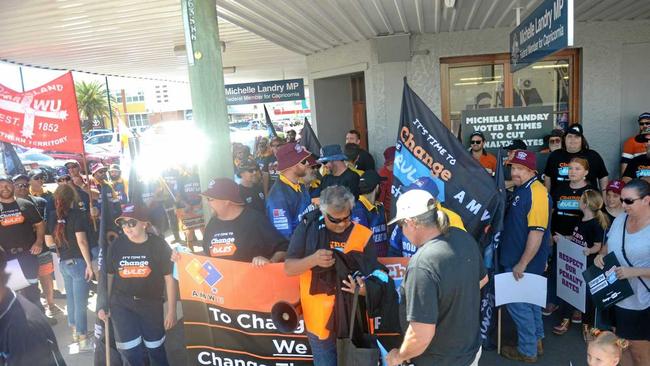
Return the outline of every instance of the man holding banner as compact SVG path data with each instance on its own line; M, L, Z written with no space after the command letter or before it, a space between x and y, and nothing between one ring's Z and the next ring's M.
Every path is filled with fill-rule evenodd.
M548 193L543 184L537 180L536 171L536 157L534 152L523 150L516 150L513 157L510 161L512 180L516 188L505 218L499 262L506 272L511 272L517 281L528 273L543 275L550 250L550 238L549 221L551 202ZM537 361L537 357L543 353L542 342L544 336L541 307L527 303L511 303L506 306L517 328L518 340L518 347L503 346L501 355L509 359L522 362L533 363Z

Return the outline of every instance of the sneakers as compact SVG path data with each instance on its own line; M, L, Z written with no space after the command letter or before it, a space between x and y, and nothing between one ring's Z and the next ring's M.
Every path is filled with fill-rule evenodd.
M44 306L45 310L45 313L46 317L51 318L55 317L63 313L63 311L55 304L51 305L46 305Z
M72 332L72 339L73 343L78 343L80 338L79 334L77 333L75 329L73 329Z
M93 351L94 349L94 345L92 339L89 338L85 335L79 337L78 348L79 352L84 352Z
M578 311L574 311L571 318L571 322L575 324L581 324L582 322L582 313Z
M559 308L559 306L552 303L549 303L542 311L542 315L547 316L551 315L554 312Z
M553 333L557 335L562 335L566 333L569 329L570 325L570 321L567 317L561 321L561 323L553 328Z
M504 346L501 350L501 356L508 359L515 361L527 363L537 363L537 356L532 356L534 357L524 355L520 353L516 347L512 346ZM539 342L538 345L539 348Z

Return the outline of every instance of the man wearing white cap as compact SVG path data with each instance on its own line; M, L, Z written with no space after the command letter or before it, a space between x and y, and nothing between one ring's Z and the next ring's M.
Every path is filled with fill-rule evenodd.
M479 325L480 289L487 281L486 273L477 244L473 237L464 231L449 227L449 219L445 213L437 208L435 198L426 190L414 189L402 194L396 204L396 216L389 224L396 223L402 228L404 236L419 249L410 260L400 291L402 301L400 313L406 316L402 321L403 326L408 324L401 347L390 351L387 357L388 366L399 365L408 360L417 365L477 366L480 355L480 332Z

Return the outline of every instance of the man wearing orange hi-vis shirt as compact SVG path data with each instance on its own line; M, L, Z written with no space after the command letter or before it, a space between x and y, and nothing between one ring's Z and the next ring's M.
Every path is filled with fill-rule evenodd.
M353 295L357 286L359 295L366 297L365 301L360 301L361 309L371 317L381 312L386 303L396 299L396 293L385 268L377 260L371 230L351 221L351 211L354 205L354 196L347 188L340 186L331 186L322 191L320 198L320 211L314 211L304 216L291 239L285 263L285 273L290 276L300 276L300 299L309 342L311 346L314 366L335 366L337 362L336 338L347 337L349 317ZM370 328L366 321L366 317L362 316L359 323L355 323L355 334L368 333Z

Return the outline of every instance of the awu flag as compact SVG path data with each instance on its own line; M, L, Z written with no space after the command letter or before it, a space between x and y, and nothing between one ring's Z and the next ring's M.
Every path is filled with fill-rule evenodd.
M480 331L482 343L485 350L493 349L493 344L491 340L495 327L495 313L496 315L495 299L494 274L496 270L497 256L501 233L503 229L503 221L505 213L506 196L505 183L502 161L502 149L498 149L497 154L497 162L499 162L496 169L495 178L498 189L496 193L497 199L494 215L488 234L488 242L484 249L484 264L488 271L489 281L487 285L481 290L481 303L480 307L481 315L481 322Z
M487 227L493 219L497 202L495 195L496 185L493 179L481 165L470 154L450 131L442 123L417 95L413 92L405 81L399 130L398 134L393 172L394 176L392 190L394 204L404 188L420 177L427 176L432 178L438 187L437 198L444 206L460 215L468 232L478 239L484 236Z
M83 143L72 74L69 72L54 80L34 89L24 92L18 92L0 84L0 140L26 147L75 153L83 153Z
M269 138L273 138L278 136L273 125L267 109L265 104L264 106L265 118L267 126L269 137Z
M13 176L20 174L25 174L26 170L22 164L12 144L4 142L2 142L2 160L6 174Z
M309 122L305 116L304 124L303 128L300 133L300 144L303 146L316 157L318 157L322 146L318 139Z

